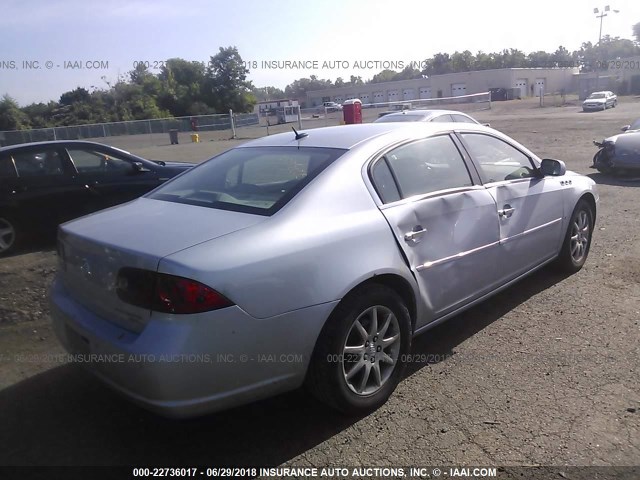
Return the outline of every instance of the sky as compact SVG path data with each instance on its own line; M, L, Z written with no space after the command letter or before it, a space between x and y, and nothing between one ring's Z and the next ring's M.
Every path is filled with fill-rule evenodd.
M272 86L283 88L296 79L312 75L333 80L357 75L366 80L387 66L405 66L412 62L420 62L439 52L451 53L462 50L493 52L515 47L527 53L539 50L553 52L561 45L573 52L585 41L598 42L600 22L592 10L610 5L611 12L603 19L602 34L632 39L632 25L640 21L640 0L508 0L453 0L444 2L423 0L244 0L235 2L206 0L107 0L95 1L3 0L0 22L0 95L9 94L22 106L34 102L58 100L61 94L77 87L104 89L134 68L136 62L145 62L154 74L166 59L175 57L206 62L222 47L235 46L251 71L248 78L257 87ZM301 62L303 68L297 68L286 60Z

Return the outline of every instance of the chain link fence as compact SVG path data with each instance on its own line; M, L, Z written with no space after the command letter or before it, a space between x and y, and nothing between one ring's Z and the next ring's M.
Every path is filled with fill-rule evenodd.
M130 121L55 127L38 129L7 131L0 132L0 146L43 141L66 140L89 140L107 143L117 146L119 137L137 136L135 143L141 145L160 145L171 143L170 133L173 132L178 135L178 139L186 137L190 140L190 134L198 134L201 140L219 140L232 138L234 134L234 126L243 127L258 125L259 119L257 114L234 114L230 110L229 114L206 115ZM131 139L127 139L125 143L132 144Z
M0 146L41 141L64 140L90 140L108 144L125 149L138 147L157 146L198 141L214 141L234 139L254 139L291 130L292 126L297 129L311 129L344 124L344 114L340 108L322 106L302 109L298 106L286 106L266 111L262 113L222 114L143 120L0 132ZM407 100L403 101L368 104L362 104L362 115L363 123L372 122L381 116L392 111L423 109L450 109L470 113L491 108L491 93L484 93L445 98Z

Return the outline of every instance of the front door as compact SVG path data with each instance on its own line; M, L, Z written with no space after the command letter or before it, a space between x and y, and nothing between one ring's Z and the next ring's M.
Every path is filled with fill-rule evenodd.
M558 177L542 177L531 158L513 145L491 135L479 133L461 133L465 146L476 163L483 182L496 202L500 227L501 261L503 280L508 281L557 255L562 237L563 201L562 186Z

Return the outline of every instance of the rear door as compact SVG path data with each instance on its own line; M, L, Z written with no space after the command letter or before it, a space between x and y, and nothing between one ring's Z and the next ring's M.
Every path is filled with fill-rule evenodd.
M381 211L387 220L418 282L423 300L431 315L429 321L448 313L494 288L498 279L495 266L498 260L499 230L495 201L485 188L480 185L475 172L470 172L464 159L453 138L448 135L440 135L405 144L388 152L370 167L370 178L383 203Z
M562 221L564 213L563 198L565 180L557 177L542 177L531 158L515 146L490 134L474 132L460 133L461 139L476 165L483 182L496 202L500 228L500 265L504 282L508 281L557 255L562 238Z
M2 162L5 166L4 171L8 171L6 167L14 169L15 173L2 180L3 207L21 227L29 231L50 229L61 222L80 214L82 207L81 197L82 193L73 180L73 170L64 153L64 149L58 145L47 145L22 148L8 152L3 157Z

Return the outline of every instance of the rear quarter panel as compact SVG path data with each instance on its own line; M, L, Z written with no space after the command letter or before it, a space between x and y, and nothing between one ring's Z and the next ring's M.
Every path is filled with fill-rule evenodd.
M401 276L414 288L414 294L418 299L415 281L402 256L389 226L373 200L363 181L361 174L363 159L368 153L356 150L344 155L306 187L284 208L261 224L190 248L165 257L159 264L159 271L198 279L228 297L253 317L264 318L306 307L338 300L360 283L376 275L393 274Z

